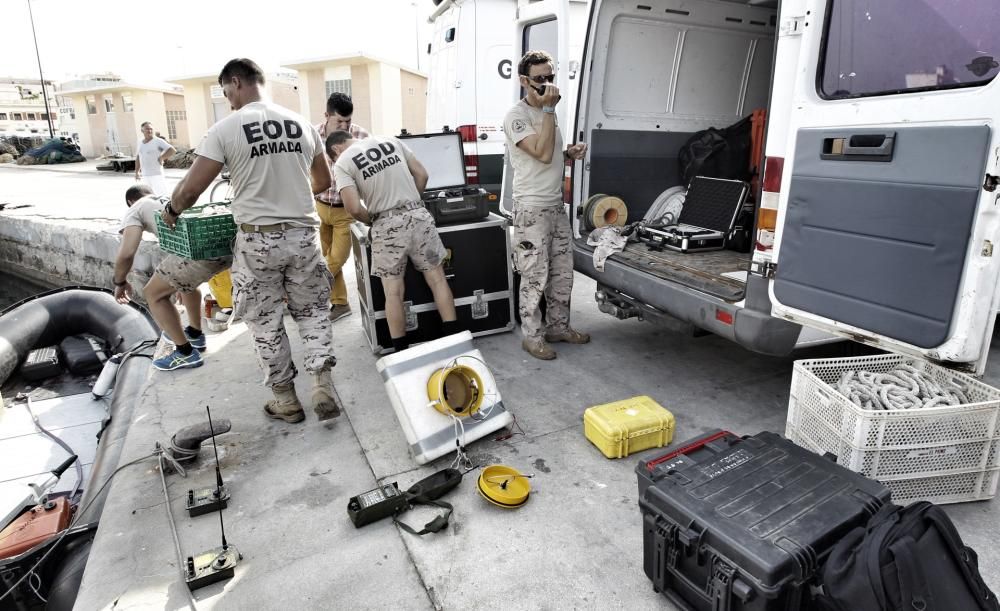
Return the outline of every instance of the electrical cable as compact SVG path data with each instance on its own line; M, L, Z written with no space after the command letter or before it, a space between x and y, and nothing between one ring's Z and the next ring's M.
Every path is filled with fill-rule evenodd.
M186 565L181 548L177 531L170 504L170 500L165 480L164 457L164 453L161 445L157 441L156 445L158 458L161 483L165 500L165 505L173 539L182 581L186 581L185 567ZM194 599L189 589L185 588L188 596L188 604L192 610L197 611Z
M124 469L140 462L157 456L158 452L138 458L118 467L105 481L83 509L77 512L75 517L71 522L50 545L48 550L44 553L34 565L5 592L0 597L0 602L11 595L46 559L58 546L61 541L65 538L76 524L80 516L86 513L95 500L100 497L101 493L118 473Z
M31 408L31 397L25 394L25 406L36 428L67 452L69 456L78 456L76 452L64 441L53 434L42 426L39 420ZM74 501L80 490L83 480L83 468L78 457L74 464L77 477L76 482L72 491L69 497L70 501Z

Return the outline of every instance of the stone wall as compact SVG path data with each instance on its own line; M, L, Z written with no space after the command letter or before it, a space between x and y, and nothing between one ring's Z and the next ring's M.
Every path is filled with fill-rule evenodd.
M119 245L119 235L113 232L71 226L60 222L36 218L5 216L0 226L0 265L6 272L37 282L53 286L80 285L111 287L114 263ZM142 289L163 255L155 241L144 240L137 253L129 279L140 301Z

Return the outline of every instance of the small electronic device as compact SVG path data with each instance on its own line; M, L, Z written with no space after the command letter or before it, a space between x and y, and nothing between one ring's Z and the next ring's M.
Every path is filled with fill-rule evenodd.
M382 485L376 488L351 498L348 504L348 514L355 527L360 527L402 512L408 509L409 505L407 498L399 489L397 483L393 482Z

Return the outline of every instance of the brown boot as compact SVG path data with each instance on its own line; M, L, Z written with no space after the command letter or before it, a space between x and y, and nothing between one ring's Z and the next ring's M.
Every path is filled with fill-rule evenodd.
M572 344L585 344L590 342L590 335L568 327L566 329L557 331L547 331L545 334L545 340L553 343L560 342L564 342Z
M338 417L342 412L342 404L333 384L330 369L326 369L318 373L313 374L313 386L311 398L313 404L313 408L319 420L325 420Z
M522 348L534 357L543 360L552 360L557 357L556 352L546 343L544 339L538 338L525 338L522 342Z
M301 404L295 392L294 385L292 382L285 384L271 386L275 398L267 402L264 408L266 413L270 418L279 419L289 423L297 423L304 420L305 414Z

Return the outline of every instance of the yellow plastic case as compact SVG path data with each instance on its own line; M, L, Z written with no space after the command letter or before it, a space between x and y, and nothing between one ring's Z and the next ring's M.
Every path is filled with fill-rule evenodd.
M607 458L621 458L646 449L662 447L672 442L675 425L674 415L648 396L637 396L625 400L594 406L586 409L584 413L584 434Z

